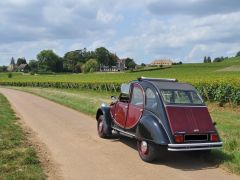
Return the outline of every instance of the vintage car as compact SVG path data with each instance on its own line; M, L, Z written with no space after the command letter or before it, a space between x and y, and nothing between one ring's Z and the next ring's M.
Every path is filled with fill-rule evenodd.
M198 92L192 85L178 82L174 79L150 78L141 77L137 80L121 86L121 92L119 98L112 97L113 102L109 106L103 103L97 111L96 115L98 135L102 138L107 138L111 137L113 132L136 139L137 141L137 149L142 160L149 162L153 161L160 152L158 146L165 147L169 151L199 151L220 148L222 145L219 135L211 118L207 108Z

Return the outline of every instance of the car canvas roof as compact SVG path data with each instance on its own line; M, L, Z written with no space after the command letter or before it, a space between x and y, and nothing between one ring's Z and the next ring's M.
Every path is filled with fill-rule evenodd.
M171 79L157 78L148 78L142 77L137 80L142 81L146 81L150 82L155 85L158 89L162 90L166 89L165 90L169 89L167 90L181 90L196 91L196 90L191 84L183 83L176 82L178 81L175 79Z

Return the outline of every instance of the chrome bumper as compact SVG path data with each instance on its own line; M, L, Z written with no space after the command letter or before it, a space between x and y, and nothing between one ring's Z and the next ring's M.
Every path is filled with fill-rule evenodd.
M214 142L212 143L196 143L180 144L168 144L168 151L186 151L203 150L208 150L221 148L223 143L221 142Z

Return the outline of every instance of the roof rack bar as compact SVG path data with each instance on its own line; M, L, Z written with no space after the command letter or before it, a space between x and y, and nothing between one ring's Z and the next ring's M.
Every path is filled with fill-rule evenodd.
M177 82L178 80L177 79L165 78L153 78L143 77L143 76L137 79L140 81L145 80L155 80L162 81L173 82Z

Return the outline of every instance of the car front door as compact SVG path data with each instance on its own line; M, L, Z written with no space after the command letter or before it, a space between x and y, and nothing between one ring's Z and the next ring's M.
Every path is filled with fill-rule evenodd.
M127 102L123 102L119 101L120 102L117 102L116 106L115 121L116 124L121 127L124 128L124 127L126 120L127 113L128 109L128 104Z
M128 114L126 120L125 127L126 129L130 129L134 127L135 127L136 123L137 124L141 117L143 112L144 104L144 99L143 90L140 85L136 84L134 84L132 88L133 88L132 91L131 100L128 106Z

